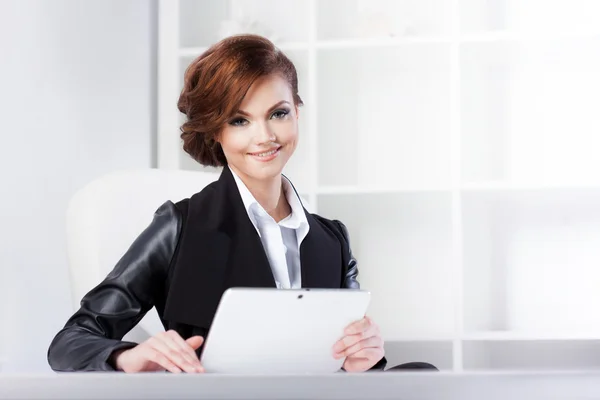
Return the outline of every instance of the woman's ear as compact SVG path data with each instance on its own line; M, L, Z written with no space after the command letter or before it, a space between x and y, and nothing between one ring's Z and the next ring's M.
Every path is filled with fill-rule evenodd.
M296 119L300 118L299 117L299 107L296 105L294 106L295 108Z

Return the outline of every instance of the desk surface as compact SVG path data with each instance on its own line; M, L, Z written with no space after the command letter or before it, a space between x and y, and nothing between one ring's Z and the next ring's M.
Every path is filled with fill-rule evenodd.
M71 373L31 375L0 374L0 399L47 399L51 398L72 399L188 399L192 398L201 399L367 399L464 400L475 399L495 400L600 399L600 372L530 373L508 372L504 373L417 373L397 372L375 373L289 376L242 376L209 374L199 375L179 375L163 373L130 374L114 373Z

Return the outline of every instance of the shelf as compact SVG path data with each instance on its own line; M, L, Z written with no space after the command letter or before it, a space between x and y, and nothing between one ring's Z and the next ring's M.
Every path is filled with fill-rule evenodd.
M450 45L429 44L423 46L391 49L375 48L364 49L359 53L351 49L319 50L317 54L318 72L318 144L319 186L363 186L386 187L392 182L401 187L427 186L436 187L447 185L451 181L450 170L450 127L451 85L450 67L451 53Z
M314 45L316 49L329 49L333 50L346 49L358 49L396 47L419 45L438 44L451 44L455 42L453 38L449 36L434 36L430 37L411 37L365 38L330 40L316 41ZM575 39L579 40L600 39L600 31L586 32L560 33L553 34L541 33L536 35L532 34L523 34L507 32L494 32L466 35L460 35L459 42L463 44L480 43L488 43L490 44L508 42L548 42ZM274 43L278 48L284 52L292 50L307 50L311 47L308 42L285 43ZM180 48L178 52L180 57L197 57L209 48L205 46L203 47L186 47Z
M575 39L577 40L584 39L582 40L596 39L600 38L600 30L594 30L596 31L584 32L559 32L555 33L551 32L529 33L519 33L502 31L473 34L461 35L459 40L463 43L488 43L492 44L495 42L549 42Z
M452 39L448 37L407 37L405 38L389 38L357 39L317 41L315 45L317 49L353 49L370 48L395 47L425 44L452 44Z
M462 184L458 189L464 193L491 192L535 192L558 193L562 192L569 193L576 191L584 195L587 193L594 193L600 189L600 182L596 183L581 183L571 182L540 184L533 182L513 182L491 181L484 181L482 182L471 182ZM322 186L317 188L317 194L327 195L348 194L405 193L440 192L446 192L454 190L453 185L439 186L409 186L399 187L365 186Z
M371 306L368 312L379 325L386 340L394 340L409 337L419 338L427 331L430 337L448 337L455 332L454 326L453 287L447 283L452 281L451 248L451 195L447 193L391 194L334 195L318 196L318 208L317 213L327 218L340 220L346 225L350 233L352 251L358 262L359 274L358 278L362 288L372 292Z
M461 45L461 135L462 177L464 181L529 181L541 184L556 182L594 182L600 180L600 159L597 155L600 144L600 112L600 76L597 72L600 68L600 37L596 39L569 39L553 42L527 43L474 43Z
M600 189L600 182L596 183L559 182L553 183L542 184L535 182L513 182L491 181L486 181L482 182L475 182L465 183L461 186L461 190L468 192L484 192L488 191L492 192L513 191L543 191L552 192L578 190L590 190L594 191Z
M542 340L540 341L518 341L502 342L494 341L490 342L470 341L463 343L463 353L464 367L465 371L480 370L574 370L600 369L600 340L578 341L573 342L565 341Z
M592 311L591 305L600 303L600 230L600 189L540 191L530 190L507 192L471 192L463 195L464 307L465 331L508 331L562 332L567 329L571 332L600 332L600 320Z
M413 37L438 36L451 33L451 26L452 4L444 0L420 0L416 1L398 0L330 0L317 2L317 39L322 40L331 40L364 38Z
M552 35L577 31L592 31L598 28L598 15L600 15L600 4L595 0L529 0L525 1L515 0L459 0L461 28L462 33L470 33L496 31L506 31L517 34L526 34L530 32L545 33Z
M465 341L535 341L539 340L550 341L587 341L600 340L600 331L595 333L593 332L585 333L574 331L553 332L541 331L526 332L510 331L483 331L481 332L477 332L465 333L462 338Z
M255 33L267 37L276 43L291 42L306 42L308 37L308 2L301 0L293 0L286 2L284 8L277 0L232 0L216 2L212 0L179 0L180 4L179 34L180 38L179 48L194 47L204 47L210 45L227 36L240 33Z
M451 187L405 187L401 188L385 187L357 186L323 186L318 188L317 189L317 194L322 195L356 194L372 194L417 193L440 192L446 192L451 190Z

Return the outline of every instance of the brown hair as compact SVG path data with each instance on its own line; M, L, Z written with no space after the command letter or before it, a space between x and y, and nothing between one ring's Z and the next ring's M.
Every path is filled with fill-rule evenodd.
M299 106L303 104L298 92L298 81L295 66L270 40L257 35L236 35L224 39L212 46L190 64L185 72L183 88L178 101L178 109L187 116L187 120L180 128L183 141L183 149L199 163L208 166L222 166L228 164L222 149L216 139L227 122L234 117L249 88L258 78L275 73L279 74L289 83L294 99L295 105Z

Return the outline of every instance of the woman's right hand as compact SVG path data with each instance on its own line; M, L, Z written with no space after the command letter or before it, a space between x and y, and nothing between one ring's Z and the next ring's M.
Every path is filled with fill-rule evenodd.
M170 330L166 332L161 332L135 347L118 352L113 356L115 368L128 373L133 372L165 371L166 370L175 373L185 372L190 373L198 373L205 372L195 352L202 344L204 340L202 336L194 336L184 340L175 330Z

